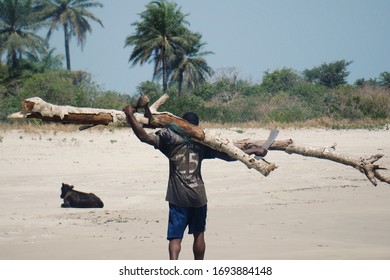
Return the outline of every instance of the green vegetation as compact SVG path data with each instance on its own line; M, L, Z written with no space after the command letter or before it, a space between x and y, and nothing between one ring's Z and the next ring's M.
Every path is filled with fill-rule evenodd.
M49 49L48 42L36 35L37 30L48 28L47 40L54 29L62 27L65 35L76 37L81 45L85 42L86 33L90 31L89 19L102 25L101 21L87 10L91 7L103 7L98 1L66 0L0 0L0 122L9 122L7 115L20 110L20 101L26 98L36 96L54 104L87 107L121 109L127 104L134 102L138 94L147 94L153 102L165 92L169 93L170 99L161 109L180 116L187 111L197 112L203 121L218 123L275 123L291 125L314 122L333 128L359 127L372 128L380 126L388 129L390 114L390 72L381 72L377 78L359 79L352 85L347 83L348 67L353 61L342 60L324 64L310 69L306 69L301 73L288 67L258 74L263 76L261 83L256 83L238 78L238 73L234 67L221 69L215 71L208 66L205 56L213 53L202 50L206 44L199 33L190 31L186 16L175 3L162 0L151 2L140 15L140 21L133 23L134 29L132 35L127 36L125 46L133 48L128 61L133 65L154 62L154 70L151 74L151 81L145 81L139 84L135 93L131 96L108 90L103 90L92 81L89 73L81 71L71 71L69 49L66 48L66 70L62 68L63 56L54 53L54 49ZM65 21L61 15L70 17Z
M125 47L134 47L129 59L133 67L137 64L142 65L147 62L154 62L153 80L162 78L163 92L168 91L168 81L178 82L178 94L181 95L183 83L187 85L187 88L192 88L205 81L207 77L211 75L213 71L208 65L204 57L212 52L201 51L205 44L202 40L202 34L191 32L187 27L188 23L185 19L187 15L183 14L176 3L163 0L152 2L146 6L146 10L140 14L141 21L133 23L135 27L135 33L126 38Z

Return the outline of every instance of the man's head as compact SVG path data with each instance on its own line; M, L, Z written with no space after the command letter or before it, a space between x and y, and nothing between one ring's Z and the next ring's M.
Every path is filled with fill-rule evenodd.
M185 113L182 117L183 119L192 124L197 126L199 123L199 119L198 115L192 112L189 112Z

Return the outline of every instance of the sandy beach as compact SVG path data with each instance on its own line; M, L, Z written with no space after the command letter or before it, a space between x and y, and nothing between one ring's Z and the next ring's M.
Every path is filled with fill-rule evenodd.
M129 129L94 129L66 132L51 130L25 133L22 129L0 130L0 260L46 259L63 260L72 259L143 260L168 259L166 234L167 222L167 205L165 194L168 176L168 161L159 151L150 146L141 143ZM203 164L203 175L209 199L206 238L206 259L293 259L297 260L390 259L390 185L380 182L376 188L357 170L334 162L274 151L270 151L266 159L277 164L278 168L266 177L238 162L226 162L219 160L206 160ZM318 146L329 146L337 142L336 152L358 158L380 153L386 154L378 163L390 167L390 130L362 130L282 129L277 139L292 139L299 143ZM101 209L69 209L61 208L60 190L62 182L74 185L77 190L96 193L106 205ZM237 129L218 129L230 139L267 139L268 129ZM185 234L180 259L192 259L192 236Z

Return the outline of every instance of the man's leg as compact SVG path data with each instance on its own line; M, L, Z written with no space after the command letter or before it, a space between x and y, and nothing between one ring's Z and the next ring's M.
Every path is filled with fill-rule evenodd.
M188 208L182 207L177 206L169 203L169 210L168 229L167 238L169 241L169 256L170 260L176 260L179 258L179 254L181 250L181 244L184 232L187 225Z
M178 260L179 254L181 250L181 245L182 239L171 239L169 242L169 256L170 260Z
M196 260L202 260L204 259L206 244L205 246L204 232L194 232L193 237L194 235L193 252L195 261Z

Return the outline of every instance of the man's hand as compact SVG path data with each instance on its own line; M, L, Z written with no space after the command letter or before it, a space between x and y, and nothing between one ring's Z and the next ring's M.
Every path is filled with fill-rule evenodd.
M132 105L126 105L123 109L123 111L127 116L130 115L134 114L136 111L135 107Z
M136 111L136 107L132 105L128 105L123 108L123 112L126 114L127 120L136 136L143 142L152 145L156 146L156 136L154 135L149 135L135 118L134 114Z
M263 157L267 155L268 152L269 151L260 146L256 146L251 149L254 149L253 155L254 153L256 156L260 156Z
M262 147L260 146L254 146L254 145L250 147L242 150L244 151L244 152L251 155L252 154L256 155L257 156L263 157L267 155L268 151Z

